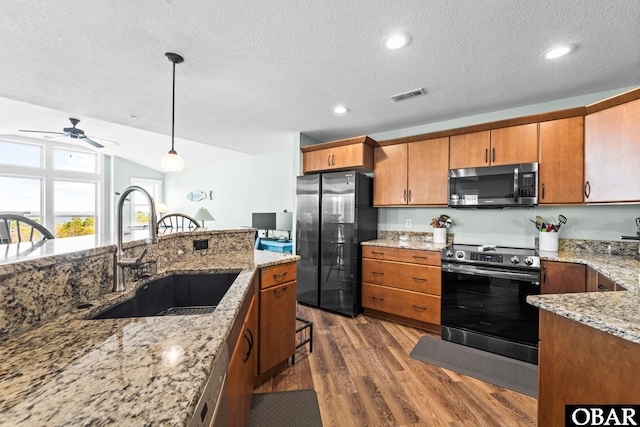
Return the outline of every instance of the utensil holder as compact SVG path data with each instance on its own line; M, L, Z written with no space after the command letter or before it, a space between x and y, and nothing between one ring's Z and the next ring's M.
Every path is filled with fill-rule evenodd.
M539 241L538 243L540 251L557 252L558 250L559 236L559 232L539 232Z
M443 244L447 242L447 229L445 228L433 228L433 243Z

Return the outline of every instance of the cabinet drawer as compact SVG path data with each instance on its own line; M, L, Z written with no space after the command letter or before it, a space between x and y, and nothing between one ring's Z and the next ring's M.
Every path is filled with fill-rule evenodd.
M438 267L409 264L386 261L378 261L370 259L363 259L362 264L362 281L373 284L402 289L436 295L441 295L441 269Z
M364 307L416 320L438 325L440 322L440 306L441 302L440 297L420 293L381 286L368 284L362 284L362 305Z
M261 271L261 276L260 289L268 288L277 285L296 280L296 263L288 263L270 267L262 268Z
M395 261L426 265L441 266L441 253L439 252L407 249L371 246L362 245L362 257L390 261Z

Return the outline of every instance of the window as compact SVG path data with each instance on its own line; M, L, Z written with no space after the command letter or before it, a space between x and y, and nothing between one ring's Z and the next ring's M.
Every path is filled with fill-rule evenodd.
M18 143L0 140L0 164L2 164L38 168L42 168L42 147L37 145Z
M100 208L103 191L102 166L104 158L101 154L79 148L69 148L67 144L50 141L25 142L20 139L12 140L6 138L0 141L0 212L9 212L26 216L42 224L58 238L99 233L101 228Z
M79 182L55 180L54 185L55 235L58 238L95 234L96 200L96 183L90 182Z
M91 153L82 152L73 150L54 148L53 153L54 154L53 161L54 159L53 165L54 169L61 170L73 171L91 173L97 173L98 169L98 155Z
M133 192L131 195L131 199L132 207L131 212L132 216L131 221L132 228L139 228L148 225L148 219L150 212L149 204L147 198L139 192ZM162 180L158 180L142 178L131 178L130 183L141 187L149 193L157 204L161 202Z

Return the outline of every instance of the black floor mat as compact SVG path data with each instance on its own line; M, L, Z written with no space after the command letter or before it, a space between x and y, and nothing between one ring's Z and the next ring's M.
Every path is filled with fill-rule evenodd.
M257 394L253 395L250 415L249 420L249 427L322 427L322 422L316 392L313 390L304 390L276 392Z
M510 358L458 344L429 337L422 337L411 352L409 357L472 377L521 393L537 398L537 377L538 369L537 365Z

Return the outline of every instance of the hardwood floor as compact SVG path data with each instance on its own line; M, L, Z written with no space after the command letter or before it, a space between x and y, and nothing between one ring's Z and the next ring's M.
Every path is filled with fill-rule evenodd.
M317 393L324 426L436 426L459 427L484 426L537 426L537 399L412 359L408 355L421 336L434 334L412 327L362 315L353 319L298 305L298 316L312 321L314 329L313 352L308 354L308 344L296 351L296 363L256 388L255 393L313 388Z

